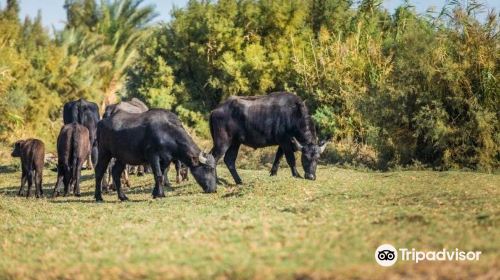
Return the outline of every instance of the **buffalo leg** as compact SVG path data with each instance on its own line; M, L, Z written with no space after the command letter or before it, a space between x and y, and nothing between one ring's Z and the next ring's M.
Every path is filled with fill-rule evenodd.
M72 171L68 163L64 163L66 164L63 164L63 176L64 192L64 196L66 196L69 194L73 178L72 173Z
M178 185L181 181L181 176L180 172L181 168L181 162L178 160L176 160L174 161L176 173L176 182Z
M117 159L112 169L112 173L113 179L119 199L122 201L124 201L128 200L121 187L121 176L126 166L127 165Z
M280 145L277 150L273 164L271 169L270 176L276 176L279 166L280 161L283 156L283 150Z
M292 147L288 145L284 146L283 145L283 149L287 162L290 167L291 171L293 177L296 177L301 178L296 168L296 162L294 152Z
M60 191L60 185L61 185L63 180L63 176L62 175L58 175L58 177L55 185L54 188L52 195L53 198L59 195Z
M163 186L165 186L166 187L169 183L168 176L168 172L170 168L170 163L166 168L164 172L162 172L163 176L164 176L163 181Z
M108 154L103 152L104 151L99 151L97 164L95 170L95 181L96 179L95 195L94 195L97 202L99 202L103 201L102 194L102 181L106 171L108 165L112 157Z
M164 191L163 188L163 175L162 171L160 167L160 160L158 156L154 156L150 163L153 173L155 180L155 186L152 194L153 198L165 197Z
M91 170L95 169L94 168L92 161L92 160L90 153L87 159L87 169Z
M34 179L34 170L30 170L29 172L28 170L28 184L27 193L26 197L29 197L31 194L31 189L34 182L33 183Z
M161 181L162 185L163 186L167 187L167 189L171 190L172 188L168 178L168 174L170 163L169 161L168 163L164 161L163 161L161 163L160 161L160 166L161 174L163 175L162 182Z
M224 156L224 155L228 149L229 146L228 146L225 144L214 143L214 147L212 149L210 153L213 155L216 163L216 167L215 172L217 183L219 184L221 183L217 175L217 164L221 157Z
M42 171L38 171L40 172L37 172L38 179L38 183L40 190L40 195L43 196L43 175Z
M110 189L112 191L116 190L114 184L111 171L115 163L116 158L112 158L109 163L107 169L106 167L106 172L104 176L104 180L103 187L104 192L108 193Z
M98 158L98 148L96 143L96 141L92 147L90 155L90 161L92 165L92 169L96 166Z
M123 172L123 174L124 182L128 189L129 187L130 189L129 174L129 173L127 168L125 168Z
M127 169L128 169L129 176L130 175L132 175L136 173L136 166L132 165L129 165Z
M164 168L162 168L163 180L163 186L168 188L171 189L171 185L168 178L168 173L170 168L170 164L169 164Z
M35 179L36 193L36 198L43 197L42 182L42 175L41 171L37 170L35 170Z
M232 176L235 181L236 184L242 184L242 181L236 170L236 168L235 164L239 149L240 145L241 144L232 144L226 152L224 157L224 161Z
M61 164L58 164L57 169L57 174L58 172L57 178L56 185L55 183L54 189L52 195L53 198L59 195L60 189L60 187L63 182L64 175L63 174L63 168Z
M22 195L22 192L27 181L27 172L23 167L22 170L22 174L21 181L21 185L17 195L20 196Z
M76 174L76 178L74 178L75 182L74 189L74 195L78 197L80 196L80 184L81 170L83 166L83 162L79 161L78 160L76 167L77 169L75 173Z
M144 176L145 172L145 167L143 165L139 165L136 170L137 170L136 172L137 176Z

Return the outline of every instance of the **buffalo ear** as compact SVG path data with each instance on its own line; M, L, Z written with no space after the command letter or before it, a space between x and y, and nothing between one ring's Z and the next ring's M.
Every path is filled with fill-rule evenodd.
M302 150L303 148L303 147L298 140L294 137L292 137L291 140L292 144L294 145L297 150Z
M321 140L323 141L320 141L319 146L320 150L320 154L324 152L326 148L327 144L328 146L329 141L325 140Z

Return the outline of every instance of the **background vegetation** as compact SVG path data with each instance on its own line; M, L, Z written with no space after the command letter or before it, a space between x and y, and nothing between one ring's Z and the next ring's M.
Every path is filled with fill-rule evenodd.
M429 166L437 169L464 168L487 171L498 168L500 164L500 107L499 64L500 54L498 14L476 1L451 1L440 10L418 15L408 1L392 14L382 8L380 0L364 0L359 3L348 0L251 0L189 1L186 7L174 9L170 22L160 25L150 24L155 15L154 8L135 0L114 1L66 0L67 22L63 30L49 31L41 27L41 15L20 21L18 0L8 0L0 15L0 141L7 146L20 137L35 136L41 138L52 148L61 123L61 108L66 101L82 97L98 102L102 106L122 98L139 97L151 106L171 109L202 138L209 138L206 119L211 109L231 95L255 95L284 90L295 92L305 99L322 134L332 134L336 138L325 160L354 164L363 164L372 168L385 169L400 165Z

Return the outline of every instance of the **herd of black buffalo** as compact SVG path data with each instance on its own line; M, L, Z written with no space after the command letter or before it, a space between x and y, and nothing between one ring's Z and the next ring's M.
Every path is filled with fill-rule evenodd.
M58 162L57 167L58 178L52 195L57 197L63 184L65 196L73 189L74 195L80 196L79 186L82 166L86 160L95 172L95 201L102 201L103 181L109 165L114 188L120 200L128 200L122 189L121 179L128 166L148 166L154 176L155 184L152 194L154 198L165 197L163 187L170 184L166 175L170 164L175 163L178 178L181 173L185 179L188 168L197 183L208 193L215 192L217 187L216 165L222 156L236 184L243 183L236 169L235 162L241 144L255 148L278 145L270 176L277 175L280 160L284 155L294 177L301 177L296 168L294 151L301 151L301 159L306 179L315 180L317 163L327 144L326 140L319 141L312 121L305 103L295 94L284 92L276 92L261 96L231 97L212 111L209 117L210 130L213 142L213 149L208 153L203 152L184 129L180 120L174 113L163 109L150 109L142 102L136 98L107 106L101 120L97 104L82 99L66 103L63 109L63 117L64 125L61 129L57 141ZM43 141L36 139L16 141L12 156L21 158L22 173L21 184L18 195L22 195L24 186L28 183L26 197L30 196L31 188L34 183L36 197L43 197L42 182L45 151Z

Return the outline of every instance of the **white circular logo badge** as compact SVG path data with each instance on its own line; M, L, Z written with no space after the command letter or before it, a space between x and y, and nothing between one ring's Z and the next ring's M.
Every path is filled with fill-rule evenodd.
M395 264L397 260L397 251L395 247L389 244L383 244L378 247L375 252L375 259L378 264L385 267L391 266Z

